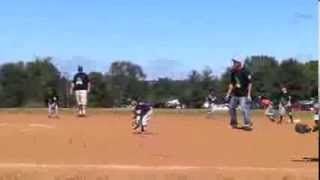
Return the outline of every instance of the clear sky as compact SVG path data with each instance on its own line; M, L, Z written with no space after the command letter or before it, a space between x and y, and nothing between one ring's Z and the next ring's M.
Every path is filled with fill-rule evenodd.
M165 76L180 78L192 69L202 70L205 66L210 66L218 76L230 63L230 58L236 55L246 56L264 54L274 56L280 59L294 57L303 61L317 58L317 0L230 0L226 1L218 0L85 0L2 0L0 7L0 63L21 60L30 60L37 56L55 56L55 63L64 71L72 72L78 64L83 64L88 71L106 71L111 62L115 60L129 60L142 66L149 78Z

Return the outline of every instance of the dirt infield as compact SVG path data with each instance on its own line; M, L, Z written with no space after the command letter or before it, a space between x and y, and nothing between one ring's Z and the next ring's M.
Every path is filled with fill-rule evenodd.
M259 113L253 114L254 124L254 131L248 132L229 128L227 115L223 113L218 114L212 119L207 119L205 113L191 112L155 112L147 134L143 135L133 133L130 126L131 114L127 112L98 110L91 110L88 118L78 118L68 111L62 113L60 119L48 119L44 110L24 111L15 110L9 111L0 110L0 180L9 179L16 180L41 179L64 180L110 180L114 179L133 180L163 180L216 179L223 180L250 179L309 180L318 179L318 137L316 133L303 135L295 134L293 125L287 124L279 125L269 122Z

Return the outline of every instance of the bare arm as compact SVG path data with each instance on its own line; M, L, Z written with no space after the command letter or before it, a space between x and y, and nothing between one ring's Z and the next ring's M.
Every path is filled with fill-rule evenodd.
M229 84L229 86L226 97L229 97L230 96L233 89L233 85L231 84Z
M292 100L291 96L287 97L289 98L288 101L287 105L289 108L292 104Z
M88 86L88 94L91 90L91 83L89 81Z
M70 92L70 94L73 94L74 84L75 83L71 83Z
M248 88L248 92L247 96L250 97L251 97L252 87L252 83L249 83Z

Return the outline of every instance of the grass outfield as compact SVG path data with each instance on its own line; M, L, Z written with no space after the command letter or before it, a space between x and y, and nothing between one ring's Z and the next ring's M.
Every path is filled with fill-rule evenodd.
M175 109L155 109L154 111L155 115L158 114L179 114L184 113L182 114L197 115L205 115L207 111L206 109L179 109L181 110ZM104 113L119 114L117 113L124 114L131 114L131 110L127 108L89 108L88 111L88 115L102 114ZM44 108L0 108L0 113L28 113L26 114L41 113L46 114L48 109ZM302 121L313 121L314 114L312 112L308 111L298 111L294 112L294 119L299 119ZM60 108L60 115L67 114L71 114L76 112L76 110L71 108ZM252 118L265 116L264 114L264 110L254 110L251 112ZM228 116L228 112L219 111L221 112L216 111L213 115L219 117L224 116ZM238 112L238 115L241 116L241 112Z

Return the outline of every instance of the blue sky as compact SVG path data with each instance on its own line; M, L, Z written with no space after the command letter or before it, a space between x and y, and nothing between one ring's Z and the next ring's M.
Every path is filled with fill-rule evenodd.
M270 0L266 1L248 0L231 0L227 1L215 0L95 0L88 1L70 0L30 0L26 1L16 0L3 0L0 7L0 63L21 60L30 60L37 56L55 56L55 62L62 71L72 72L78 64L83 64L88 71L106 71L110 63L115 60L129 60L142 66L150 79L165 76L177 78L182 78L192 69L200 70L207 66L211 67L216 75L221 74L230 63L230 58L234 56L244 56L266 54L282 59L290 57L294 57L303 61L317 58L317 0Z

